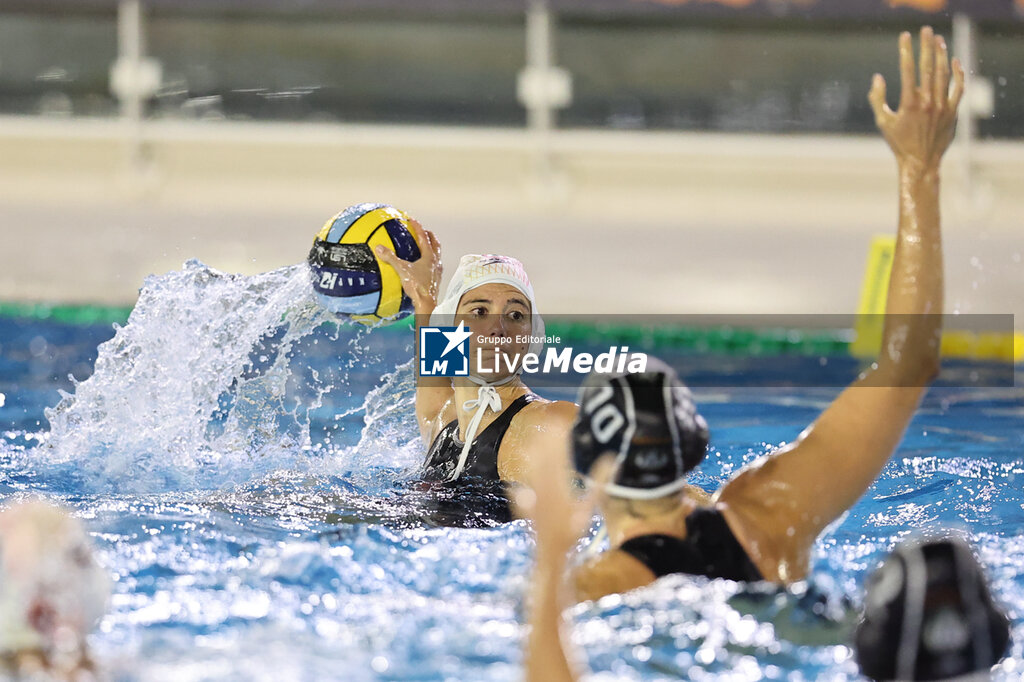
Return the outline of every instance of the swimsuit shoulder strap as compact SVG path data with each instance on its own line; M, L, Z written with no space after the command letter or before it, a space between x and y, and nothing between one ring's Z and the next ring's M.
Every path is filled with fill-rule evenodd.
M429 467L436 462L443 450L450 449L450 445L458 441L458 420L454 419L443 427L435 436L428 449L427 455L424 461L424 466Z
M496 451L505 433L509 428L514 417L528 404L538 399L538 395L531 393L527 393L517 398L481 432L475 440L476 445L482 445L486 436L488 440L493 441Z
M480 476L497 480L497 452L503 438L515 416L529 403L539 398L536 394L528 393L516 399L482 431L475 437L467 465L467 471L472 475ZM429 449L424 465L427 472L446 469L450 472L464 444L458 437L458 420L452 420L436 436Z

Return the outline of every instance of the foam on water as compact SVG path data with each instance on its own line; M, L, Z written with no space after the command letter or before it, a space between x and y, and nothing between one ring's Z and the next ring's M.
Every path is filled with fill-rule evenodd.
M574 639L588 650L591 666L615 673L622 680L645 679L738 680L765 679L796 679L791 672L801 664L808 679L818 679L827 672L857 674L847 643L855 614L841 595L829 595L800 583L787 590L766 586L746 586L728 581L674 574L646 588L621 595L612 595L594 603L584 603L571 610L576 621ZM817 647L817 661L807 661L807 646Z
M8 430L0 433L0 502L39 492L69 505L91 531L101 563L114 579L114 599L91 643L98 660L120 680L237 680L324 679L521 680L522 595L531 570L533 539L522 521L492 529L432 528L416 523L395 487L423 458L414 413L415 382L408 360L411 334L333 324L313 306L304 265L249 277L225 275L192 260L181 271L150 278L128 323L100 347L94 371L46 411L50 433L36 426L60 376L85 361L101 337L95 329L70 331L55 323L33 323L6 340L0 373ZM594 680L859 679L842 631L851 613L845 594L857 600L866 574L899 539L922 528L961 527L991 572L995 590L1014 618L1015 644L997 680L1018 680L1024 661L1024 604L1022 522L1021 390L932 389L899 451L861 502L823 535L814 549L812 586L784 592L741 590L736 584L676 576L634 593L573 608L573 639L584 646ZM711 491L743 465L797 435L833 397L833 389L754 390L726 385L697 395L713 430L713 449L692 482ZM56 350L75 335L79 349L62 357Z

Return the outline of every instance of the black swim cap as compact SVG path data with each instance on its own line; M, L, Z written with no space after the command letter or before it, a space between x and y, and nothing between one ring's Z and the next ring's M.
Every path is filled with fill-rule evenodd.
M610 452L617 457L618 471L608 490L611 495L635 499L652 499L664 496L681 489L685 483L685 474L703 461L709 436L706 422L697 412L690 393L670 367L653 358L649 358L647 372L616 375L592 373L583 384L578 399L580 407L573 429L574 463L577 471L587 477L597 459Z
M987 670L1000 660L1009 645L1009 626L1007 618L990 596L983 570L966 544L955 537L911 542L900 544L869 579L866 587L865 610L855 634L856 658L863 674L875 680L941 680Z

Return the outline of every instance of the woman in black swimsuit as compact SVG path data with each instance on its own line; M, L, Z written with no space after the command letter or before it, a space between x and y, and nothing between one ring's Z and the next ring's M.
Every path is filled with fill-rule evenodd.
M848 388L793 442L743 468L718 491L706 512L675 489L676 480L701 460L707 431L684 390L665 376L597 382L582 393L580 421L575 429L576 465L603 489L611 481L603 508L613 548L577 571L577 597L592 597L646 585L666 570L760 578L784 584L806 576L811 548L822 530L857 501L890 458L940 364L941 315L943 308L943 275L939 209L939 173L941 158L953 139L964 74L958 61L949 62L945 42L927 27L921 30L919 82L909 33L900 35L899 56L902 87L898 112L886 106L884 79L876 74L868 97L878 126L894 154L898 165L899 222L880 355L876 363ZM566 523L573 516L568 495L545 483L554 475L550 469L531 477L536 493L533 515L538 539L532 627L528 642L527 679L549 681L574 679L559 641L559 588L567 552L583 526ZM631 402L637 385L647 382L647 395ZM660 382L663 386L660 401L648 390Z
M653 358L648 359L648 372L618 376L590 375L580 394L581 411L573 431L574 461L579 472L588 477L597 459L614 456L615 475L602 489L599 505L612 549L582 565L574 576L578 599L591 599L644 586L659 577L677 572L736 580L761 580L763 573L738 540L720 505L705 506L690 493L686 485L686 474L703 460L708 441L708 426L696 410L690 393L670 367Z
M577 468L585 475L596 458L611 452L621 467L615 485L609 491L606 518L615 550L583 567L579 574L580 596L590 598L647 584L657 576L659 554L684 551L670 540L648 537L619 548L619 544L637 535L655 533L686 538L692 546L691 530L707 543L693 560L695 572L718 577L756 577L733 561L716 568L723 555L741 549L762 579L786 584L806 577L811 549L819 533L860 498L890 458L939 367L943 281L938 178L940 159L953 137L958 102L962 91L962 67L953 60L954 85L950 93L950 65L944 41L927 28L921 32L920 82L917 86L910 34L900 36L900 59L903 90L898 114L886 107L884 81L877 75L869 95L879 126L898 161L900 213L880 354L877 362L849 387L793 442L741 469L715 495L707 512L671 487L702 459L707 432L686 391L671 374L648 378L600 379L581 395L581 419L574 431ZM618 430L609 427L609 417L617 418ZM727 538L716 548L713 543L716 535Z
M576 405L566 401L548 401L537 396L523 383L517 367L510 369L500 360L540 349L532 339L543 337L544 331L531 284L521 263L512 257L489 255L468 255L463 257L440 301L437 296L441 275L440 245L436 237L413 220L411 225L423 254L415 263L401 260L392 251L377 249L378 256L396 269L415 307L418 341L421 326L458 326L466 335L471 360L481 353L484 366L500 365L502 371L477 377L475 363L470 361L470 377L452 379L418 378L416 412L424 442L429 444L422 479L431 485L498 496L502 503L486 514L489 521L508 521L511 517L504 495L505 486L522 482L530 457L539 456L563 469L568 457L568 433L576 413ZM462 495L452 506L458 507L470 499Z

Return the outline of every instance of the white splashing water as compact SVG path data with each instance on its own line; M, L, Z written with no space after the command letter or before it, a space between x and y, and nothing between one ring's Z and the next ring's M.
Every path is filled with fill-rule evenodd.
M416 389L414 360L410 360L383 376L380 384L368 392L361 409L364 413L364 424L358 446L341 450L329 461L327 473L341 472L364 471L374 464L410 470L416 468L422 463L425 452L415 415L415 401Z
M154 492L228 487L276 469L309 465L310 439L308 414L334 386L324 380L313 387L312 396L303 405L286 396L289 380L295 381L290 365L293 345L332 318L318 307L310 290L306 265L297 265L254 276L228 275L191 259L182 270L148 278L127 324L99 348L95 372L45 413L51 427L49 438L39 449L38 458L60 468L78 483L75 487L93 491ZM411 371L384 376L384 385L367 396L364 440L372 445L386 438L375 425L381 421L388 423L389 447L394 450L394 419L387 419L388 412L411 405ZM270 336L275 347L259 372L252 371L254 347ZM328 459L350 467L360 446ZM404 398L395 402L396 391Z

